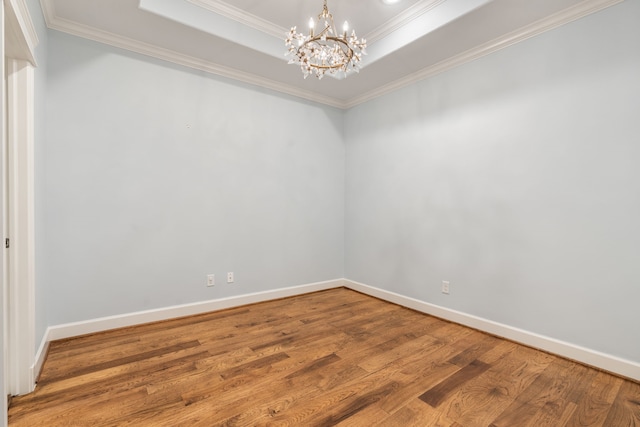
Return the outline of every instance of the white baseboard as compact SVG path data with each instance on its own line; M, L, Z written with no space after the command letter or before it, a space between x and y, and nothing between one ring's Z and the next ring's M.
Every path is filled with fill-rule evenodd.
M327 281L237 296L164 308L53 326L47 329L37 353L33 371L36 378L41 371L50 341L113 329L214 311L340 287L345 287L390 302L450 321L467 326L589 365L640 382L640 364L576 345L440 306L346 279L337 279Z
M50 341L49 337L49 333L50 327L45 332L35 357L35 361L32 369L34 373L34 383L36 382L42 369L48 350Z
M49 343L56 340L125 327L186 316L194 315L256 303L340 287L344 286L344 279L326 281L236 296L157 309L112 316L52 326L46 330L37 353L34 365L34 372L37 377L41 371L46 356Z
M418 311L473 328L560 356L640 382L640 364L638 363L555 339L461 312L436 305L350 280L344 280L344 286L353 290Z

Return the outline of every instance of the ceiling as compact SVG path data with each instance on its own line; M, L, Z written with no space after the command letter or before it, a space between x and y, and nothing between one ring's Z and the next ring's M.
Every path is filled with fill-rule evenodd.
M305 27L310 16L316 17L322 9L323 0L41 0L47 24L50 28L292 95L340 108L347 108L485 55L617 3L623 0L402 0L390 6L382 0L327 0L338 27L346 19L359 37L367 39L367 55L363 57L361 72L344 78L304 78L298 66L288 64L284 39L291 26Z

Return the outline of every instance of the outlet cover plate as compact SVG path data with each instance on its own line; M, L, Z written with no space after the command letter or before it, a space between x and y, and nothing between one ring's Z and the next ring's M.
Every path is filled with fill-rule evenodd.
M449 281L444 281L443 279L442 284L442 293L447 295L450 293L449 290L449 285L450 285Z

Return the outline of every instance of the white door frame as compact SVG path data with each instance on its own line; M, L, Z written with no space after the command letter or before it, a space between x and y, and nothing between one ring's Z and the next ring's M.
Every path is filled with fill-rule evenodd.
M8 392L14 396L31 392L35 386L34 364L35 360L35 276L34 195L33 114L34 76L33 67L27 61L5 58L7 80L6 93L7 115L6 113L7 175L9 179L7 205L4 212L8 214L8 235L10 242L9 254L8 273L8 363L9 367L8 384Z
M2 312L0 316L0 384L0 426L6 427L8 421L7 419L8 403L6 398L9 393L7 375L9 371L7 354L8 348L8 341L7 343L8 331L7 304L8 295L7 282L5 275L5 253L0 258L0 308ZM5 137L5 86L3 83L0 87L0 177L4 177L5 173L4 159ZM0 4L0 73L3 77L4 83L4 47L5 43L4 6L3 0ZM4 198L5 193L4 184L4 178L2 178L0 188L0 212L2 216L0 223L0 228L4 234L5 225L4 210L5 203Z
M3 76L2 118L4 123L2 131L3 148L2 171L2 178L8 177L7 196L2 198L3 238L10 238L8 263L2 267L3 337L2 341L4 392L13 395L23 394L33 391L35 384L35 249L34 216L34 85L35 47L38 43L37 34L31 20L25 0L2 0L4 12L2 55L4 62L1 72ZM2 256L3 265L6 257ZM6 199L8 206L4 206ZM7 420L0 420L4 424ZM4 171L5 164L8 170Z

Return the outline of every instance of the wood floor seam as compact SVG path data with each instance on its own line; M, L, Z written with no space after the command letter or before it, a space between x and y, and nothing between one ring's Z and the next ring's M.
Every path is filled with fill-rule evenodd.
M36 390L29 395L13 397L9 410L9 427L216 426L281 426L486 427L619 427L640 426L640 384L534 349L343 288L338 288L243 307L116 330L51 343Z

